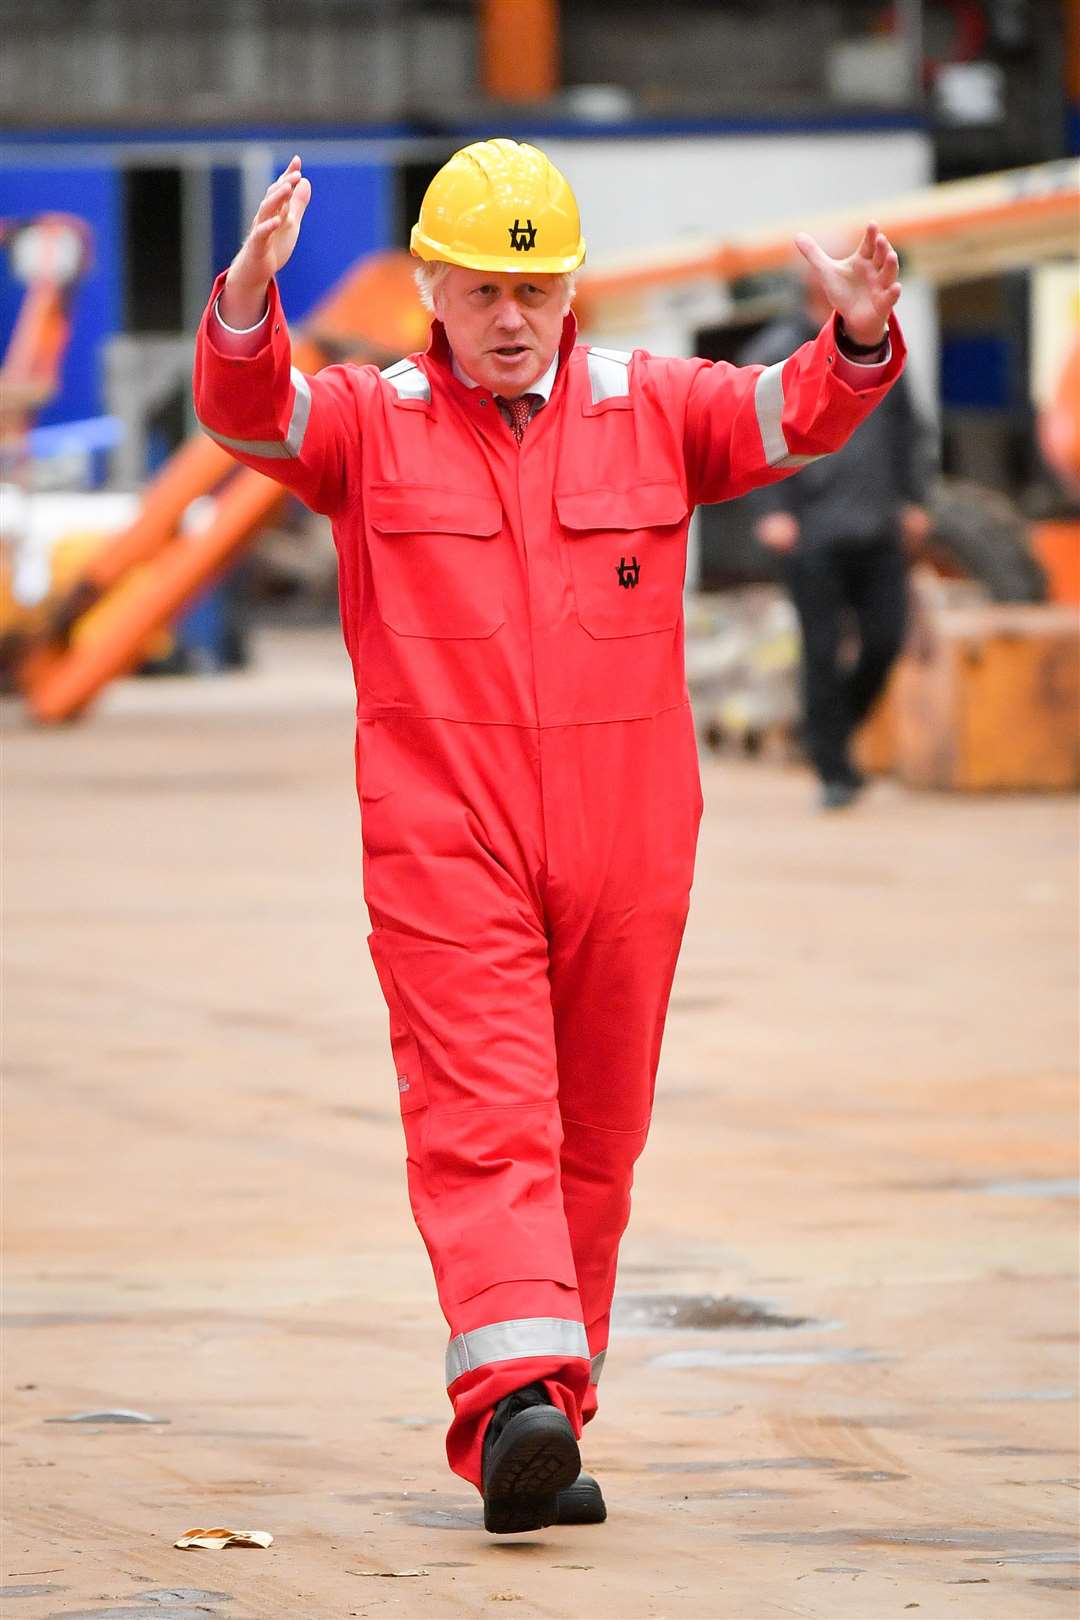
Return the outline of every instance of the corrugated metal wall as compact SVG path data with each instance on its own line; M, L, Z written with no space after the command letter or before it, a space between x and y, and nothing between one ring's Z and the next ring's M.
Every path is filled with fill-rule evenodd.
M295 120L392 121L446 106L459 110L475 91L477 46L472 4L465 0L218 0L35 0L35 5L2 0L3 85L0 115L4 124L40 127L87 122L204 124Z
M4 79L0 124L30 127L84 123L209 125L297 121L358 124L483 117L480 13L473 0L98 0L0 0ZM642 114L703 115L751 110L769 113L812 106L823 97L825 51L845 26L847 0L724 0L666 0L563 0L561 34L564 84L615 84L629 91Z

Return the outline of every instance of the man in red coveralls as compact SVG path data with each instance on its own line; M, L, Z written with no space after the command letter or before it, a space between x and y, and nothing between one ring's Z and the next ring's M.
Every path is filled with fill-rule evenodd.
M599 1485L580 1471L578 1436L595 1409L621 1237L628 1218L633 1165L645 1143L668 996L686 916L701 805L695 738L684 673L682 599L688 518L696 504L735 497L840 446L900 374L905 350L891 311L899 294L896 253L873 224L849 259L832 261L810 237L798 239L836 314L788 360L765 369L578 346L571 279L585 252L570 186L539 150L501 138L464 148L433 179L412 237L423 295L435 313L428 350L390 367L335 365L310 378L290 369L290 340L273 277L291 255L312 190L296 157L267 191L243 248L216 285L198 336L194 396L206 432L332 519L339 559L341 619L357 682L357 767L372 955L386 1001L406 1140L410 1195L451 1332L445 1372L454 1414L446 1445L451 1468L483 1490L486 1528L498 1534L605 1517Z

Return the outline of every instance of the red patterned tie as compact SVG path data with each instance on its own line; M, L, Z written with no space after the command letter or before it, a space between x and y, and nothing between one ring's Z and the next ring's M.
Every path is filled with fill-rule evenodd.
M497 402L507 417L516 440L520 444L532 413L532 402L537 396L529 393L515 398L496 397Z

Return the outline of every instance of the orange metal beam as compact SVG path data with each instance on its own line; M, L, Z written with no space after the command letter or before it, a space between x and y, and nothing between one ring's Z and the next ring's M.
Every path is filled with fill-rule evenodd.
M559 0L482 0L481 17L482 82L485 93L493 99L509 102L537 102L551 97L559 87Z
M93 630L58 654L40 653L26 700L36 720L55 723L78 714L107 682L137 666L150 635L174 616L194 592L209 585L285 499L285 490L270 479L246 467L226 486L213 519L206 529L161 552L149 565L137 588L101 599Z
M639 256L583 273L579 282L581 298L591 306L602 299L667 287L704 277L727 279L782 268L791 258L793 249L789 232L769 232L746 242L702 242L681 252ZM1073 186L1048 194L1011 197L979 206L965 205L958 196L956 210L921 215L911 212L904 199L898 199L894 213L887 204L875 213L880 225L901 249L911 250L994 230L1023 232L1034 225L1052 221L1075 229L1080 190Z

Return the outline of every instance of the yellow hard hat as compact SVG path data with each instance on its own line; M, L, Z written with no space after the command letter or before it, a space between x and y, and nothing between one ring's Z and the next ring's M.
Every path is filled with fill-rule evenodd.
M585 255L576 200L566 179L540 149L504 138L473 143L454 154L429 183L410 242L411 253L422 259L443 261L471 269L504 272L530 271L556 275L577 269Z

